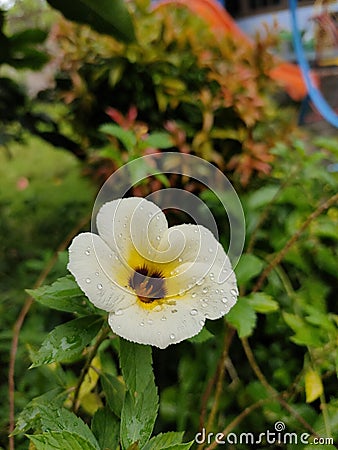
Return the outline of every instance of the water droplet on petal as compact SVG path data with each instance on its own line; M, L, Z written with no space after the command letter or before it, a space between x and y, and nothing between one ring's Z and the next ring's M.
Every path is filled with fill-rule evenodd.
M144 322L142 320L142 323L141 321L139 325L143 327L144 326Z
M118 236L120 238L122 238L122 233L119 233Z
M174 340L175 338L175 334L171 334L170 337L171 340Z
M204 279L203 278L199 280L195 283L200 286L204 283Z
M156 305L154 308L154 311L157 312L161 311L162 309L160 305Z
M204 320L200 320L199 324L202 326L204 326Z
M178 258L178 262L182 262L184 260L181 258L182 257Z
M192 293L191 296L193 298L195 298L197 294L196 293Z
M115 311L115 315L119 316L123 315L123 310L119 309Z
M160 216L158 214L156 217L156 220L160 220Z
M237 296L238 294L238 293L237 289L231 289L230 293L234 296Z
M209 253L213 253L214 249L213 251L213 248L210 248L208 249Z
M161 319L161 321L166 321L167 319L164 315Z
M156 239L158 241L162 240L161 239L161 236L157 236Z
M225 297L224 298L223 296L222 301L225 305L228 301L229 300Z
M206 287L205 288L204 287L202 291L205 295L208 291L208 288Z
M197 309L192 309L190 312L191 315L194 316L198 314L198 313Z
M147 322L150 326L151 325L153 324L153 320L152 319L148 319Z
M97 285L97 288L100 290L102 290L103 286L101 283Z
M99 276L99 272L95 272L95 276Z
M172 308L171 313L175 313L173 314L177 313L177 309L173 309Z
M92 281L91 280L90 278L86 278L85 282L86 280L86 284L87 282L88 284Z
M87 248L86 252L85 250L85 253L87 256L90 255L90 248Z
M219 289L216 289L215 292L217 295L219 293Z

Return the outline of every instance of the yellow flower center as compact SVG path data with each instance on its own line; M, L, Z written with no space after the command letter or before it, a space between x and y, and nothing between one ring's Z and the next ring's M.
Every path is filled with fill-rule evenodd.
M151 270L144 265L135 269L129 280L129 286L134 290L138 297L141 302L146 303L151 303L155 300L161 299L165 297L167 291L165 285L165 280L163 274L158 270Z

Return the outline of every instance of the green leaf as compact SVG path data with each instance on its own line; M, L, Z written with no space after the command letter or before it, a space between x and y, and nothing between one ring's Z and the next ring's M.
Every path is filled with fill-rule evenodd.
M322 395L323 391L323 386L321 378L317 371L313 370L311 368L306 371L304 379L305 379L305 383L306 403L310 403L317 399Z
M157 389L152 378L142 393L138 393L136 398L130 391L127 392L121 415L121 439L123 448L128 449L132 444L137 442L141 448L145 445L151 436L157 415L158 405L158 400Z
M168 133L162 132L153 132L155 133L151 133L142 143L142 146L147 147L151 147L159 149L164 149L173 147L173 142L171 137Z
M193 444L195 442L193 441L192 441L188 443L176 444L172 446L166 448L166 450L189 450Z
M255 311L250 303L243 297L239 297L237 302L226 316L227 321L236 329L240 338L248 337L252 334L256 324L256 315Z
M67 395L63 391L61 388L56 388L42 395L31 400L26 406L20 413L17 419L16 427L12 435L16 435L26 431L32 428L41 428L41 406L49 404L52 402L55 407L61 407Z
M123 376L128 389L124 402L121 415L121 440L123 448L127 449L133 444L137 442L141 448L146 444L151 435L157 415L158 405L158 398L152 366L151 347L137 344L121 339L120 340L120 362Z
M9 38L11 48L20 49L17 47L25 46L33 44L40 44L44 42L48 35L46 31L37 28L35 29L27 29L14 34Z
M118 417L120 417L125 395L125 387L123 383L116 377L107 373L103 373L100 378L103 389L105 393L108 404L112 412Z
M321 337L321 330L306 324L304 320L296 315L285 312L283 312L283 317L288 326L295 332L295 335L291 336L290 340L299 345L319 347L323 344Z
M50 332L44 341L33 359L33 363L31 367L36 367L43 364L48 364L56 361L61 362L71 362L80 356L83 349L89 344L99 331L103 322L103 318L97 314L76 319L56 327L52 332Z
M163 450L182 443L184 432L169 432L165 433L161 433L154 437L150 439L150 440L145 446L142 450L156 450L160 449Z
M124 146L128 151L132 151L135 148L136 144L136 137L134 133L130 130L126 130L119 126L120 125L112 124L104 124L98 129L102 132L111 136L113 136L120 140Z
M67 431L57 432L54 431L32 436L27 437L32 441L36 448L36 450L52 450L50 449L59 450L95 450L99 449L90 442L84 438L74 433Z
M110 449L114 450L117 448L119 441L119 422L115 415L112 413L108 407L98 409L92 420L92 430L97 439L101 449Z
M207 330L205 326L197 335L187 340L195 344L199 344L207 341L215 337L214 336L209 330Z
M256 190L249 196L248 201L248 205L250 209L259 209L271 202L276 195L279 190L279 186L272 185L268 185Z
M249 254L243 254L240 259L235 271L237 279L238 285L244 285L253 278L260 274L262 270L263 266L263 261L255 255Z
M73 277L71 275L60 278L50 286L43 286L34 290L27 290L25 291L41 304L57 310L82 314L92 313L94 309L82 292Z
M148 384L150 379L154 379L152 364L152 360L151 347L149 346L133 343L124 339L120 339L120 363L124 380L128 389L133 393L137 394L144 391Z
M246 297L248 302L253 308L256 312L266 314L276 311L280 308L279 307L278 303L274 300L273 300L271 296L262 292L253 293Z
M51 6L61 11L66 18L74 21L90 25L95 30L101 33L110 35L124 42L131 42L135 40L135 35L132 20L123 0L77 0L75 3L67 0L47 0Z

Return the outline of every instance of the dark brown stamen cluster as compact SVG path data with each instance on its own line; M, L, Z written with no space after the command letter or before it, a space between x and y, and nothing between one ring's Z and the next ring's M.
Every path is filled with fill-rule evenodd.
M131 276L129 280L129 285L135 292L140 300L145 303L150 303L158 299L165 297L166 293L165 282L163 274L158 270L150 270L145 266L141 266L136 268L134 272Z

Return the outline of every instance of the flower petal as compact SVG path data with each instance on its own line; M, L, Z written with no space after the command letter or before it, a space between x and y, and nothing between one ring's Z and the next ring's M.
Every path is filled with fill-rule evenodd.
M179 310L173 306L163 305L158 305L153 309L146 309L138 304L133 305L121 314L109 313L109 324L114 332L125 339L142 344L151 345L158 347L162 349L172 344L178 343L197 334L202 328L204 324L204 320L200 314L195 312L187 302L182 302L181 306Z
M165 215L159 207L153 203L142 198L132 197L133 198L120 199L104 204L101 208L97 216L97 225L99 234L112 250L115 250L120 258L127 264L130 259L135 259L135 252L140 255L145 259L154 260L156 259L157 248L161 239L161 235L168 230L168 225Z
M127 307L136 302L136 297L117 281L120 279L123 280L128 276L125 268L104 241L97 235L90 233L83 233L75 237L69 249L69 262L67 268L72 273L81 289L95 306L106 311L117 311Z

